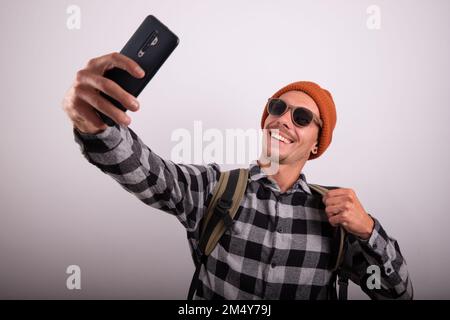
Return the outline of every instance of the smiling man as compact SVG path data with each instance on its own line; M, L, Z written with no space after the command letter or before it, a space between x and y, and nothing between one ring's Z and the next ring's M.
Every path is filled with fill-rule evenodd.
M276 92L268 102L262 118L262 126L270 137L268 141L268 158L265 162L260 160L259 164L271 162L271 144L276 145L279 166L277 173L269 176L278 186L281 192L285 193L298 179L307 160L315 159L323 153L331 142L332 134L336 121L336 113L334 103L330 93L314 83L304 81L290 84ZM326 206L325 211L332 226L342 225L351 233L363 239L368 239L372 233L375 223L373 219L366 213L352 189L342 189L329 190L322 200ZM304 174L299 177L305 179Z
M341 225L347 232L344 266L348 271L350 279L359 285L372 298L412 299L412 287L405 262L396 241L387 234L377 219L365 211L354 190L341 188L330 190L322 199L313 193L306 180L303 169L307 161L319 157L329 147L336 122L336 110L331 94L313 82L296 82L277 91L268 101L264 109L261 124L267 135L267 155L250 165L246 189L231 228L227 230L199 270L199 281L194 298L199 299L329 299L334 297L332 245L334 228ZM111 81L103 77L104 71L116 66L137 77L143 77L143 72L135 62L116 53L91 60L84 69L79 71L72 87L66 95L62 106L74 125L75 139L88 161L110 176L144 203L176 216L186 229L190 247L194 257L200 255L199 248L200 227L203 221L215 187L222 173L217 164L196 165L178 164L157 155L129 128L130 118L102 97L99 90L115 98L130 111L137 111L139 107L137 100ZM379 286L367 287L368 271L375 268L380 270ZM103 112L118 124L108 128L95 111ZM278 170L270 174L267 167L277 158Z

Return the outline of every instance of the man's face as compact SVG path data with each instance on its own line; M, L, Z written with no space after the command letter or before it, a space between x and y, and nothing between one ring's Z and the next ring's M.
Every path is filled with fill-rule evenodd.
M281 116L274 116L269 114L265 121L264 126L267 142L267 153L272 159L272 146L279 143L279 164L292 164L302 160L306 161L309 157L316 144L319 132L319 128L313 121L307 127L297 127L292 121L291 110L289 110ZM313 99L305 93L298 91L289 91L278 97L287 103L293 106L301 106L307 108L320 117L319 109ZM279 129L279 134L288 140L287 142L278 140L272 133L272 129Z

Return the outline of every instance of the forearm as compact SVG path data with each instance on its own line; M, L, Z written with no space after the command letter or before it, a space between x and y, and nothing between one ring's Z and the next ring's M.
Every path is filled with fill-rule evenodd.
M197 222L200 218L206 198L211 191L220 174L218 166L213 165L201 166L176 164L168 160L164 160L147 147L131 129L123 126L111 127L96 135L82 134L74 130L75 140L80 146L82 152L86 159L115 180L125 189L146 204L176 215L186 228L195 228Z
M407 268L406 262L402 255L397 241L393 238L389 237L377 219L374 219L375 224L370 238L366 240L359 239L356 237L349 237L349 250L352 257L350 263L353 276L352 280L358 283L365 292L373 299L411 299L413 295L413 290L411 280ZM379 270L380 279L378 288L371 280L378 275L375 270ZM375 268L368 269L372 266L375 266Z
M79 145L82 152L86 159L105 173L109 175L123 185L131 185L141 181L148 176L144 169L146 166L149 171L148 161L141 157L144 151L144 147L140 145L138 139L134 140L129 129L125 127L115 127L109 127L103 132L96 134L89 134L81 133L74 128L74 134L75 140Z

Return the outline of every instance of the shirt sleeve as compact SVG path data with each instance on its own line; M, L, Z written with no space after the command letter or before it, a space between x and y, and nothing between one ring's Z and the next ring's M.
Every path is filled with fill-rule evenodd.
M374 229L369 239L364 240L348 233L347 240L347 248L342 269L348 274L350 279L358 285L372 299L413 299L413 289L406 262L402 255L398 244L396 240L388 236L378 220L372 217L374 221Z
M74 137L80 148L82 153L87 160L116 181L126 190L132 194L145 204L169 213L177 217L189 233L198 232L198 226L206 210L207 202L212 191L220 176L220 167L215 163L204 165L179 164L163 159L146 146L137 135L128 127L116 125L96 134L89 134L83 133L74 128Z

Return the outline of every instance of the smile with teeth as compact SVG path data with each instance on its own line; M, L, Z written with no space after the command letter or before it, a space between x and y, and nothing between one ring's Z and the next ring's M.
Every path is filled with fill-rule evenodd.
M291 140L272 131L270 131L271 137L275 139L285 143L288 144L292 143L294 141L291 141Z

